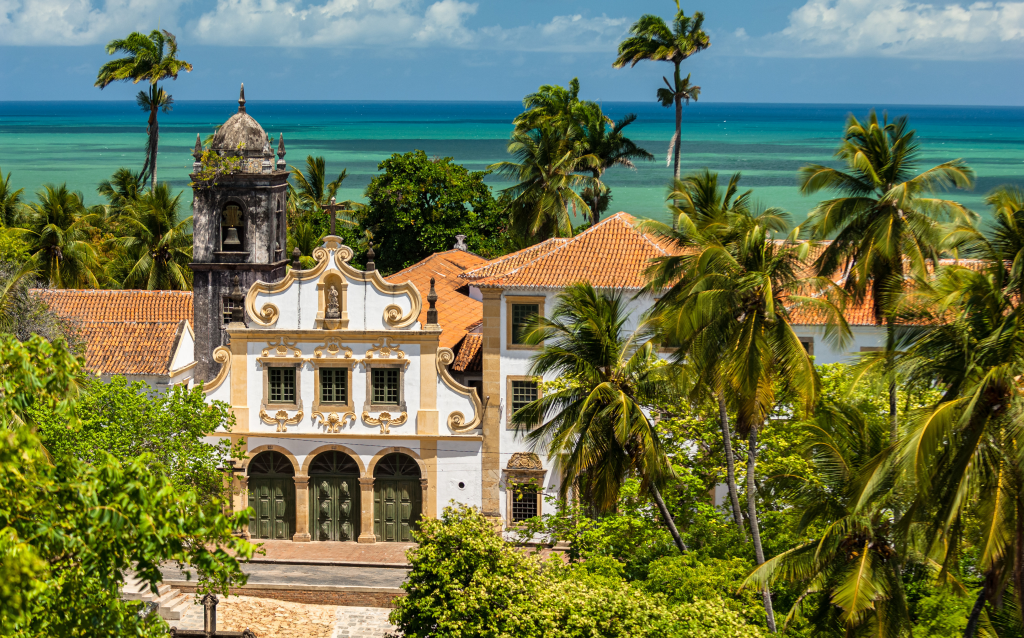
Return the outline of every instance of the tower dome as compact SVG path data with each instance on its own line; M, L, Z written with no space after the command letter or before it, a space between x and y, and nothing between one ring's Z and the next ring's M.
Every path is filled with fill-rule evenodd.
M264 148L268 143L268 138L266 132L257 121L246 113L245 107L244 88L244 83L240 89L239 107L238 112L230 117L217 131L212 142L212 149L224 153L233 153L240 150L243 156L248 157L262 156Z

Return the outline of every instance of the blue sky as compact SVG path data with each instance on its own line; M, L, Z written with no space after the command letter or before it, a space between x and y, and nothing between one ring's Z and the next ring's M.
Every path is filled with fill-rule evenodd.
M161 26L177 34L182 57L196 66L168 88L177 99L233 99L239 83L245 81L250 99L353 100L517 100L543 83L564 83L578 75L585 98L613 101L651 100L669 63L642 63L634 69L612 69L617 43L640 14L657 13L668 19L676 9L673 0L510 0L43 0L0 0L0 99L131 99L137 88L115 85L101 92L92 86L98 67L107 59L102 46L110 39ZM684 11L704 11L713 46L685 64L703 90L702 100L721 102L811 102L818 103L1023 105L1024 96L1024 1L953 3L899 0L707 0L683 3Z

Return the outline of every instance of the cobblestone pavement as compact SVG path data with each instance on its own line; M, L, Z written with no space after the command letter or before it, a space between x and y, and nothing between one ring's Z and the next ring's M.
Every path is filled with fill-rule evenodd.
M389 609L361 607L342 607L299 603L243 596L223 597L217 607L218 625L219 630L241 631L248 627L260 638L381 638L396 633L395 627L388 622ZM171 625L183 629L203 629L203 608L197 604L178 621L170 621Z
M397 628L388 621L389 609L365 607L338 607L336 612L335 631L332 638L382 638L387 635L398 635Z
M306 565L251 563L243 565L243 571L249 575L249 585L272 583L277 584L316 585L374 587L400 587L409 572L405 569L386 567L344 567L325 565ZM165 565L162 569L165 580L185 580L182 574L174 565ZM193 581L197 577L193 574Z

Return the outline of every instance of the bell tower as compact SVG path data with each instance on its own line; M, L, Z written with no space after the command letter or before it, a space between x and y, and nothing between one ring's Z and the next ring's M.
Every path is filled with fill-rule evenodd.
M276 165L267 132L246 111L243 85L240 94L238 110L216 132L204 164L201 141L197 134L191 178L193 186L193 284L196 378L205 382L215 377L221 366L213 361L213 349L227 344L226 326L232 321L232 307L236 303L230 295L235 274L243 292L257 281L274 282L284 277L288 263L286 255L287 230L286 213L288 171L285 163L283 135L279 138Z

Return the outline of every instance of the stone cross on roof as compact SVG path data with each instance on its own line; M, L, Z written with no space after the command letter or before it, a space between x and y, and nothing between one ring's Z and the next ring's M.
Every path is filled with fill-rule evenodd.
M336 197L331 197L328 204L323 208L328 211L330 216L330 235L336 235L336 215L338 210L342 208L342 204L336 204Z

